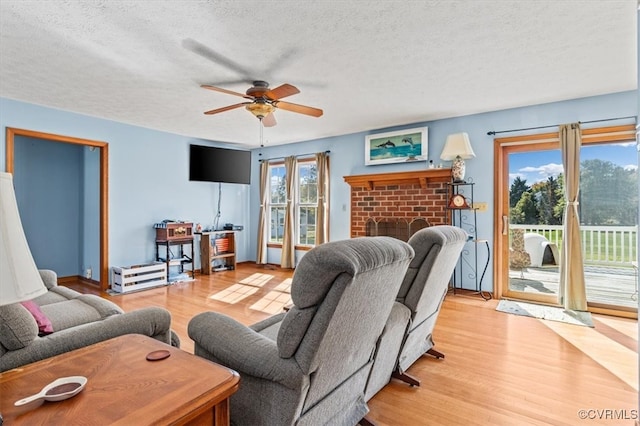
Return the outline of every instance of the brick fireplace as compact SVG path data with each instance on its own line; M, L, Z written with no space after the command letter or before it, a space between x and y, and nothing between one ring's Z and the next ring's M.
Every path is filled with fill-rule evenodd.
M389 235L404 239L405 235L401 228L407 226L407 237L422 227L446 224L447 220L446 208L449 198L448 193L447 182L451 182L451 169L427 169L419 171L376 174L345 176L344 180L351 186L351 237L372 235L372 229L379 235ZM394 233L401 235L390 235Z

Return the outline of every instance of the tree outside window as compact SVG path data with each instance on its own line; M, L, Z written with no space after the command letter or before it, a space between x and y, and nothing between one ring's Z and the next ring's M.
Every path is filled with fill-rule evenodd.
M626 168L607 160L590 159L581 162L580 175L579 212L582 225L635 226L638 212L638 177L636 168ZM528 185L526 180L516 176L510 187L510 224L533 224L556 225L562 224L565 202L564 195L564 175L560 173L557 177L551 176L545 180Z

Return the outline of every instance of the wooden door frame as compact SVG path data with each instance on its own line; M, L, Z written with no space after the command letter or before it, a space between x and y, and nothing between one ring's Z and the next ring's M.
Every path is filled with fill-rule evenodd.
M502 218L503 212L509 211L508 186L508 164L503 155L503 146L511 146L511 152L526 151L534 143L539 150L550 149L560 149L558 132L551 132L531 135L500 138L494 138L494 257L493 274L494 278L494 290L496 298L504 297L505 285L508 289L508 282L505 283L505 275L508 280L508 244L503 237L504 224ZM632 124L628 125L582 129L582 145L602 144L635 140L636 126ZM607 309L593 309L589 306L591 311L614 312Z
M108 260L108 151L108 143L105 142L53 134L23 129L6 127L6 170L9 174L14 172L14 156L15 138L18 136L48 140L47 141L73 144L97 148L100 154L100 192L99 196L100 202L99 222L100 230L99 232L100 238L99 244L100 252L99 268L100 272L100 289L106 291L109 287Z

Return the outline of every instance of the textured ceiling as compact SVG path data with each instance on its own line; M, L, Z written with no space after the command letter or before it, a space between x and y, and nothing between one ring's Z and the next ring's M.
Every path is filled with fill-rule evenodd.
M272 88L286 82L297 86L302 92L285 100L324 109L324 116L315 118L280 110L275 113L279 125L264 130L265 141L272 145L488 111L635 89L637 84L636 0L547 0L315 1L76 1L1 1L0 6L0 96L187 136L257 146L259 142L258 120L242 108L211 116L203 115L204 111L244 101L239 97L202 89L199 84L212 84L243 93L254 79L268 80ZM197 44L224 59L216 62L194 51Z

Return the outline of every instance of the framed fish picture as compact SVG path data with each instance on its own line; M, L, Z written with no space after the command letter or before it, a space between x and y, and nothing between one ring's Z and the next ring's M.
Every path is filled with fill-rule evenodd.
M365 136L365 165L373 165L419 161L426 161L428 154L428 144L427 127L423 127L370 135Z

